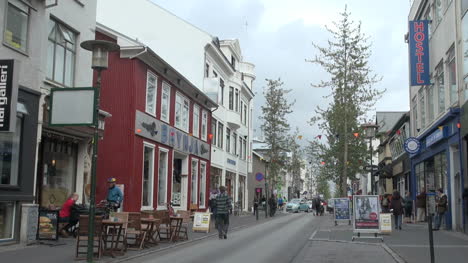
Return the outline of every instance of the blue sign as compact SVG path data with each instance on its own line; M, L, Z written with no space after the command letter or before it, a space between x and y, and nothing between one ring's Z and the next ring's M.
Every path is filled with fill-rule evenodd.
M417 21L409 21L409 45L410 67L411 77L410 82L412 87L413 86L430 85L429 54L429 49L428 20L421 20Z
M258 181L262 181L264 179L264 175L262 173L258 172L257 174L256 172L255 179Z
M347 198L335 198L334 200L333 198L334 206L334 214L335 220L350 220L350 200Z
M415 154L419 152L421 148L421 144L419 140L417 138L411 137L407 139L406 140L404 144L404 148L407 153L411 154Z
M434 144L444 138L443 129L438 129L431 134L427 136L426 141L426 147L428 147Z
M227 163L232 165L236 165L236 161L231 159L227 158Z

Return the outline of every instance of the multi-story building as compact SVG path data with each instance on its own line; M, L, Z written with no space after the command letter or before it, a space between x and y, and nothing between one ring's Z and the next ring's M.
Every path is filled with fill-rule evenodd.
M91 53L79 47L80 42L94 38L96 1L70 1L10 0L0 2L0 20L2 31L2 44L0 48L0 59L15 59L14 76L18 76L18 81L13 81L12 94L18 93L17 102L11 97L11 103L17 113L10 122L14 132L2 133L3 156L1 160L2 174L0 182L0 241L18 240L21 232L21 239L27 241L35 238L36 233L25 220L37 222L37 209L29 213L25 206L20 216L20 206L25 203L37 202L41 207L60 206L72 192L78 192L81 197L88 177L90 160L88 151L92 133L87 128L57 127L53 128L48 125L49 95L51 88L75 87L90 87L92 83Z
M464 56L463 47L467 45L462 40L462 25L461 18L465 13L468 6L468 2L464 0L443 1L439 0L414 0L407 20L412 21L428 20L428 35L421 35L423 27L416 28L414 32L421 31L410 36L408 40L424 43L428 41L429 51L425 50L421 56L429 56L428 72L419 72L414 69L413 75L428 73L430 80L428 85L420 85L410 86L411 136L415 137L421 142L421 150L416 154L411 155L412 187L413 197L424 189L429 190L442 189L448 196L450 206L445 218L447 228L462 229L464 221L462 215L463 211L461 194L463 187L463 179L461 165L463 161L461 153L460 120L460 100L465 101L467 92L463 92L463 77L462 64ZM417 56L416 51L410 48L410 57ZM425 69L424 65L420 64L420 71ZM418 23L420 27L425 23Z
M132 1L116 0L99 0L97 20L103 24L110 25L117 31L143 42L195 86L201 90L218 103L218 108L213 111L213 119L210 126L212 130L212 152L211 156L212 166L210 170L210 191L215 189L221 185L227 186L229 193L235 202L239 201L243 208L247 210L247 202L248 198L246 188L247 176L251 170L252 105L252 84L255 78L253 65L243 60L239 42L235 40L218 41L219 39L183 20L148 0L136 0ZM152 26L139 26L150 23ZM112 9L106 8L112 5ZM126 17L125 21L120 17Z

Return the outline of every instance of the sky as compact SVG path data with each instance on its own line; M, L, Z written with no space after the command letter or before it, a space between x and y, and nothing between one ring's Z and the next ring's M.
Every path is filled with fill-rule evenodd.
M369 41L372 45L372 55L369 62L373 71L384 78L375 87L386 92L376 104L376 111L409 111L408 66L407 44L403 41L407 30L407 18L410 7L410 0L393 0L382 9L382 2L373 0L229 0L150 0L186 21L221 39L239 39L244 60L255 64L256 78L254 85L254 129L257 136L261 133L260 127L261 122L258 118L261 114L261 107L264 103L263 90L266 84L265 79L281 79L284 83L284 88L291 90L287 98L295 103L288 119L293 131L297 126L305 142L314 138L321 133L317 127L309 125L308 121L314 116L317 106L326 107L328 103L323 97L331 92L326 89L312 88L311 84L318 83L322 80L327 80L328 76L320 67L304 61L314 57L317 52L311 44L316 43L324 47L331 36L324 26L332 26L332 22L337 20L347 4L353 20L362 22L362 31L370 37ZM368 116L375 116L372 111Z

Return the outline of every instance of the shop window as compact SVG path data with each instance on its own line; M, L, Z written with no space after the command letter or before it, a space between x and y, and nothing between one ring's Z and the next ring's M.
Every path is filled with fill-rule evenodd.
M165 148L160 148L159 157L159 164L158 185L158 208L164 208L167 202L167 191L168 163L168 150L164 149Z
M182 175L181 177L182 169L182 159L176 158L174 158L173 164L173 170L172 175L173 173L172 180L172 199L171 199L173 206L181 207L181 199L182 179Z
M198 200L198 160L194 159L192 160L191 185L191 204L197 204Z
M186 132L188 132L189 123L188 119L189 113L189 100L179 93L176 94L175 116L175 126L180 129Z
M165 122L169 123L170 109L170 101L171 87L168 83L164 82L163 82L162 86L162 90L161 109L161 120L165 121Z
M207 171L205 162L201 162L200 165L200 195L199 193L200 199L199 198L200 203L200 207L203 208L205 207L206 191L206 171Z
M224 125L220 122L218 122L218 147L222 149L223 149L224 130Z
M76 39L76 34L64 25L52 19L49 22L48 40L47 63L47 78L51 80L69 87L73 86L75 65Z
M216 145L217 141L217 120L213 118L212 117L211 128L211 132L212 136L211 143L212 145Z
M156 107L157 87L157 76L152 73L148 71L147 73L146 92L146 112L152 115L156 115Z
M200 107L196 105L194 105L193 110L193 123L192 132L193 136L198 138L199 136L200 126L199 128L200 120Z
M0 145L2 150L0 152L0 185L18 185L19 173L19 168L20 146L22 130L22 119L19 117L17 117L16 124L16 131L13 133L0 133Z
M154 145L144 143L144 154L143 161L144 159L143 168L143 176L142 203L142 207L146 209L153 209L153 196L154 174Z
M0 201L0 241L13 239L14 237L14 231L15 225L14 225L16 214L15 216L16 211L15 206L15 202L11 201Z
M201 139L205 141L207 140L207 133L208 119L208 115L207 111L202 111L202 117L201 134Z
M29 16L29 7L18 1L14 1L15 4L9 3L8 4L6 16L6 21L4 31L4 43L10 47L25 52L27 51L28 38Z

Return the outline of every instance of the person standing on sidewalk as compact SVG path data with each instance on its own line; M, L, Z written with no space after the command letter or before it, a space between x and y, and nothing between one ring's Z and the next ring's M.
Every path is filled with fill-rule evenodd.
M404 207L405 213L406 223L411 223L412 217L413 200L412 200L410 192L406 192L406 195L404 199Z
M394 191L391 202L390 203L390 208L393 209L393 212L395 224L395 229L401 230L403 210L403 201L399 192L398 191Z
M253 212L254 216L259 212L258 211L259 200L257 195L255 195L253 202L253 208L254 212L253 210L254 214Z
M436 205L436 212L437 212L435 228L433 230L437 231L438 230L439 230L443 219L447 210L447 204L448 200L447 199L447 195L445 194L444 193L442 188L441 188L439 189L438 190L438 194L439 198Z
M227 235L229 224L229 209L231 206L231 202L230 198L227 194L226 192L226 188L224 186L220 186L219 191L220 189L220 193L217 195L216 200L216 219L219 237L219 239L227 239Z
M387 194L384 194L381 204L382 208L382 213L390 213L390 205L389 196L391 195Z
M424 188L422 188L420 194L416 196L416 200L417 216L417 222L424 222L426 217L426 193Z

